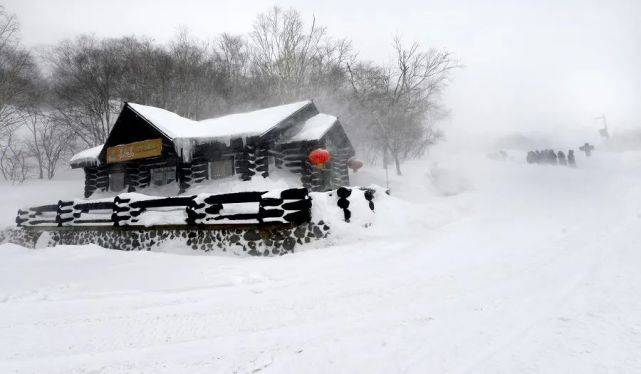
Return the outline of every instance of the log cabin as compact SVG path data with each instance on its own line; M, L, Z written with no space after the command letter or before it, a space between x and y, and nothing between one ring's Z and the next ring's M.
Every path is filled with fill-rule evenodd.
M73 156L70 162L72 168L83 168L85 175L84 197L89 197L96 191L128 192L139 191L151 186L160 186L175 183L177 194L185 193L195 184L210 180L233 177L246 181L256 177L268 178L272 168L285 169L299 176L300 185L312 191L322 191L349 185L348 161L356 152L337 117L319 112L312 100L307 100L248 112L232 114L198 121L185 118L164 109L128 102L124 103L121 111L104 144L83 151ZM327 150L331 156L331 160L320 169L309 162L308 155L318 148Z

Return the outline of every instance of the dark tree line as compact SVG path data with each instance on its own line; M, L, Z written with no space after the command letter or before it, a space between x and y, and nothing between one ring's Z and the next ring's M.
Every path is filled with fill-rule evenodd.
M333 38L315 19L307 25L296 10L275 7L257 16L250 33L246 35L223 34L207 41L191 37L187 31L181 31L170 43L160 44L143 37L99 38L85 35L58 43L40 52L43 63L36 63L35 52L27 50L20 44L18 23L14 16L0 7L0 168L5 179L21 181L32 175L52 178L59 163L66 160L73 151L104 143L124 100L164 108L190 118L199 119L311 98L326 112L339 115L355 145L372 161L394 162L400 175L402 160L421 156L441 135L434 124L446 113L440 106L440 95L457 63L447 51L423 49L417 44L405 45L396 37L393 43L395 61L387 66L359 60L349 40Z

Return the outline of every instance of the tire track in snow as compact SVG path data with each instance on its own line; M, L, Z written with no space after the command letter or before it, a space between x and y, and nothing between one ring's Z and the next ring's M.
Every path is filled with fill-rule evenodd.
M577 255L584 255L588 254L592 260L587 263L583 266L584 269L573 278L571 283L562 287L555 295L551 304L547 303L547 307L538 309L533 318L529 318L526 322L519 325L516 330L503 337L500 341L485 349L470 362L455 371L463 373L476 372L483 363L488 361L498 354L506 354L505 350L512 346L514 342L520 340L531 331L535 330L538 325L556 315L558 315L563 306L567 304L571 301L571 297L584 287L587 280L593 279L598 270L602 267L609 253L599 250L607 246L610 236L599 235L602 237L599 241L579 240L578 243L584 242L585 247L576 248L573 252L573 259ZM568 269L568 262L564 263L559 262L561 269ZM547 266L541 266L534 271L537 272L544 270L548 270ZM609 233L615 235L623 230L614 230ZM564 254L564 256L571 260L570 256ZM577 241L572 240L571 243L577 243ZM578 233L575 235L582 235Z

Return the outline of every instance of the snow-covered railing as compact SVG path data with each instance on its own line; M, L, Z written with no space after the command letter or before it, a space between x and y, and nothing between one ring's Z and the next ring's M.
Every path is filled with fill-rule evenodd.
M19 228L0 230L0 243L9 242L33 248L61 245L82 245L92 243L105 248L124 250L151 250L171 244L198 250L224 252L236 255L275 256L293 252L295 247L328 237L334 232L339 236L344 232L351 230L350 226L367 228L376 223L374 196L387 193L383 188L373 187L345 187L323 192L310 192L305 188L298 188L261 192L250 191L224 194L202 194L187 196L157 197L134 193L124 193L114 197L92 200L71 200L19 210L16 220ZM388 203L384 197L379 201L383 204ZM391 207L383 205L384 212Z
M201 194L188 196L158 197L135 193L123 193L109 199L60 201L56 204L38 206L18 211L16 223L22 227L110 226L120 227L197 226L206 225L210 226L280 224L294 226L340 216L343 221L350 222L355 213L359 219L369 216L374 210L374 196L377 189L357 187L341 187L335 190L310 193L305 187L271 191L252 191L221 194ZM312 220L312 199L316 204Z
M150 226L177 225L214 225L278 223L283 224L298 225L311 221L311 199L306 188L295 188L268 192L243 192L223 194L202 194L190 196L168 197L155 197L134 193L126 193L118 195L112 199L61 201L55 204L33 207L19 211L15 222L20 226L28 227L33 226L57 227L68 226Z
M350 209L350 196L354 197L356 196L352 196L353 189L348 188L344 187L341 187L336 190L337 198L337 206L343 210L344 220L347 222L349 222L352 215L352 211ZM368 206L371 211L374 211L374 205L373 201L375 190L368 188L361 188L361 189L354 190L363 195L363 200L366 201Z

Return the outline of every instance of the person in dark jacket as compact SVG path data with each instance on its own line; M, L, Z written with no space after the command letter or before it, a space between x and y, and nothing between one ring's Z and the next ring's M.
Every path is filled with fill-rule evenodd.
M531 164L535 162L536 162L536 156L534 152L533 151L529 151L527 154L526 159L527 163Z
M567 162L568 160L568 166L572 167L576 167L576 163L574 154L574 150L569 150L568 153Z
M566 157L564 153L561 151L559 151L557 155L559 165L567 165Z

